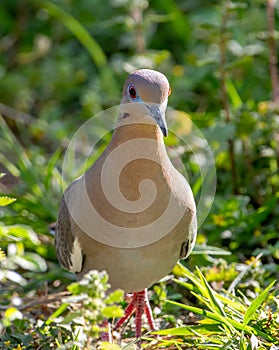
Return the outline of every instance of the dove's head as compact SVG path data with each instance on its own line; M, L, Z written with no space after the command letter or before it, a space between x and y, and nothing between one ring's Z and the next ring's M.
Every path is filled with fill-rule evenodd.
M124 84L123 91L123 97L121 102L122 104L135 103L139 110L144 111L153 118L160 128L165 137L168 133L165 115L168 99L171 92L171 88L167 79L162 73L152 70L146 69L142 69L134 72L129 75Z

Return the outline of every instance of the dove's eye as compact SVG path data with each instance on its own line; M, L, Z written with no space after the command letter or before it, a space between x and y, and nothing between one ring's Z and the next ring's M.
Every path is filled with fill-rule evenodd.
M137 93L135 87L133 85L129 85L127 90L130 97L133 99L137 98Z

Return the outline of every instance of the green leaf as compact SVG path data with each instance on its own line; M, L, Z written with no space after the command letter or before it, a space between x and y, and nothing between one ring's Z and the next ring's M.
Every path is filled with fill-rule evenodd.
M248 324L249 322L253 317L257 310L260 306L266 299L268 296L269 292L274 285L276 281L274 280L262 293L257 296L255 300L251 303L246 312L244 316L244 326Z
M47 265L45 259L44 259L38 255L39 254L29 252L25 252L23 256L16 256L14 259L15 263L19 265L23 269L35 272L45 272L47 269Z
M110 295L106 298L105 303L107 304L116 303L122 301L124 293L122 290L118 289L116 290L109 294Z
M228 95L230 98L232 105L235 110L239 109L242 105L243 103L240 96L237 91L231 79L227 76L226 77L226 84Z
M113 72L108 63L106 55L101 46L77 20L57 5L49 1L42 1L41 3L43 7L47 10L50 15L56 18L68 28L76 37L80 42L88 51L93 61L96 65L102 77L108 88L112 93L116 91L117 87L116 80L114 79Z
M242 324L238 323L238 322L233 320L228 317L224 317L216 312L213 312L209 311L199 308L179 303L173 301L167 300L166 302L177 306L192 312L209 318L227 326L231 331L235 331L238 329L242 329Z
M161 330L153 332L155 334L163 335L176 336L190 336L198 332L200 334L206 334L210 333L211 334L215 333L215 334L219 333L223 333L223 331L220 327L219 323L216 323L212 324L205 324L194 326L190 326L176 327L174 328Z
M51 190L51 182L53 178L53 174L56 169L55 170L55 166L58 160L61 155L61 149L57 149L56 151L51 157L48 161L48 163L46 167L46 175L44 180L45 188Z
M78 319L81 318L82 314L82 311L80 310L76 312L72 312L68 314L64 317L63 318L63 324L69 324L73 322L78 323Z
M107 60L103 50L99 44L92 38L88 32L76 19L66 12L60 7L53 3L49 1L43 1L42 4L47 10L49 14L55 17L61 21L78 39L90 53L91 56L96 65L100 68L104 68L107 64Z
M32 244L32 245L36 245L40 244L40 240L39 240L38 236L31 227L26 225L20 224L16 224L14 225L6 226L7 230L8 228L8 233L14 235L17 239L17 241L24 241L24 243L28 242Z
M102 315L107 318L118 318L123 316L124 314L124 312L122 308L118 306L114 305L112 305L104 308L102 312Z
M17 308L13 307L10 307L5 311L4 316L4 324L6 320L7 325L8 324L13 321L17 319L22 319L23 315L22 314Z
M78 294L82 293L82 286L77 282L75 282L67 286L68 291L72 293L74 295L80 295Z
M62 304L61 304L59 308L51 315L50 316L46 321L46 325L49 325L55 321L55 319L62 315L66 310L68 308L69 304L68 303L64 303Z
M241 350L247 350L245 338L243 336L240 340L240 347L239 345L240 349Z
M196 244L191 254L192 255L198 255L202 254L211 255L231 255L231 252L228 251L222 248L207 245L197 244Z
M178 262L173 270L173 272L179 276L187 277L190 281L195 284L198 289L199 290L203 290L204 288L201 282L195 274L190 271L180 262Z
M215 293L210 286L201 272L199 268L196 268L201 281L203 282L204 287L205 287L208 294L208 298L211 305L215 311L219 312L222 316L226 317L226 313L224 311L222 302L216 298L215 297Z
M15 200L16 202L16 198L12 198L7 196L1 196L0 199L0 206L6 206L14 202Z
M190 291L194 291L198 292L198 290L193 284L182 281L178 279L174 278L173 281L178 284L186 288Z

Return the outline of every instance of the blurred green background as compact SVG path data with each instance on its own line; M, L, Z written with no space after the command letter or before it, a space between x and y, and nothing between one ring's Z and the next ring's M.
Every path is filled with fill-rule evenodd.
M53 246L53 237L48 231L48 224L55 221L62 192L61 170L64 153L75 131L91 116L120 102L123 83L129 72L143 67L159 70L167 76L173 89L168 106L185 112L202 132L210 145L215 159L217 175L217 192L211 212L199 230L198 247L187 263L190 268L197 265L203 268L208 281L228 286L244 266L251 265L258 254L262 254L259 265L244 285L252 291L279 276L279 203L279 119L277 70L279 2L274 0L273 12L268 13L267 0L234 1L214 1L190 0L186 1L132 0L74 0L48 1L12 0L0 3L0 167L6 176L2 177L0 187L2 194L15 197L16 201L0 210L1 221L0 230L1 247L7 258L2 264L3 304L7 303L16 288L22 287L24 291L38 291L46 282L56 291L55 281L67 281L73 277L60 269L57 263ZM189 173L191 186L199 191L195 165L186 148L181 156ZM222 248L232 254L221 256L201 253L208 246ZM179 148L179 140L167 141L173 149Z

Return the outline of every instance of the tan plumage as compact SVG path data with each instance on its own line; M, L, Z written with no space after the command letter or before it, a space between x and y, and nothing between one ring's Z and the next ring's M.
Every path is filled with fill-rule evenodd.
M169 273L180 257L186 257L193 248L196 235L196 210L192 192L186 180L173 166L168 157L163 140L163 133L166 134L165 110L170 89L168 81L163 74L150 70L139 70L129 75L124 85L118 121L111 141L101 156L87 172L68 187L61 202L56 233L56 247L58 259L63 267L80 275L92 269L105 270L109 273L109 282L113 288L121 288L128 292L136 292L148 287ZM119 186L120 193L124 196L123 203L115 197L115 202L111 204L107 194L114 193L115 186ZM118 177L115 169L124 159L129 160L121 170ZM166 212L169 202L172 203ZM149 178L153 183L145 181Z

